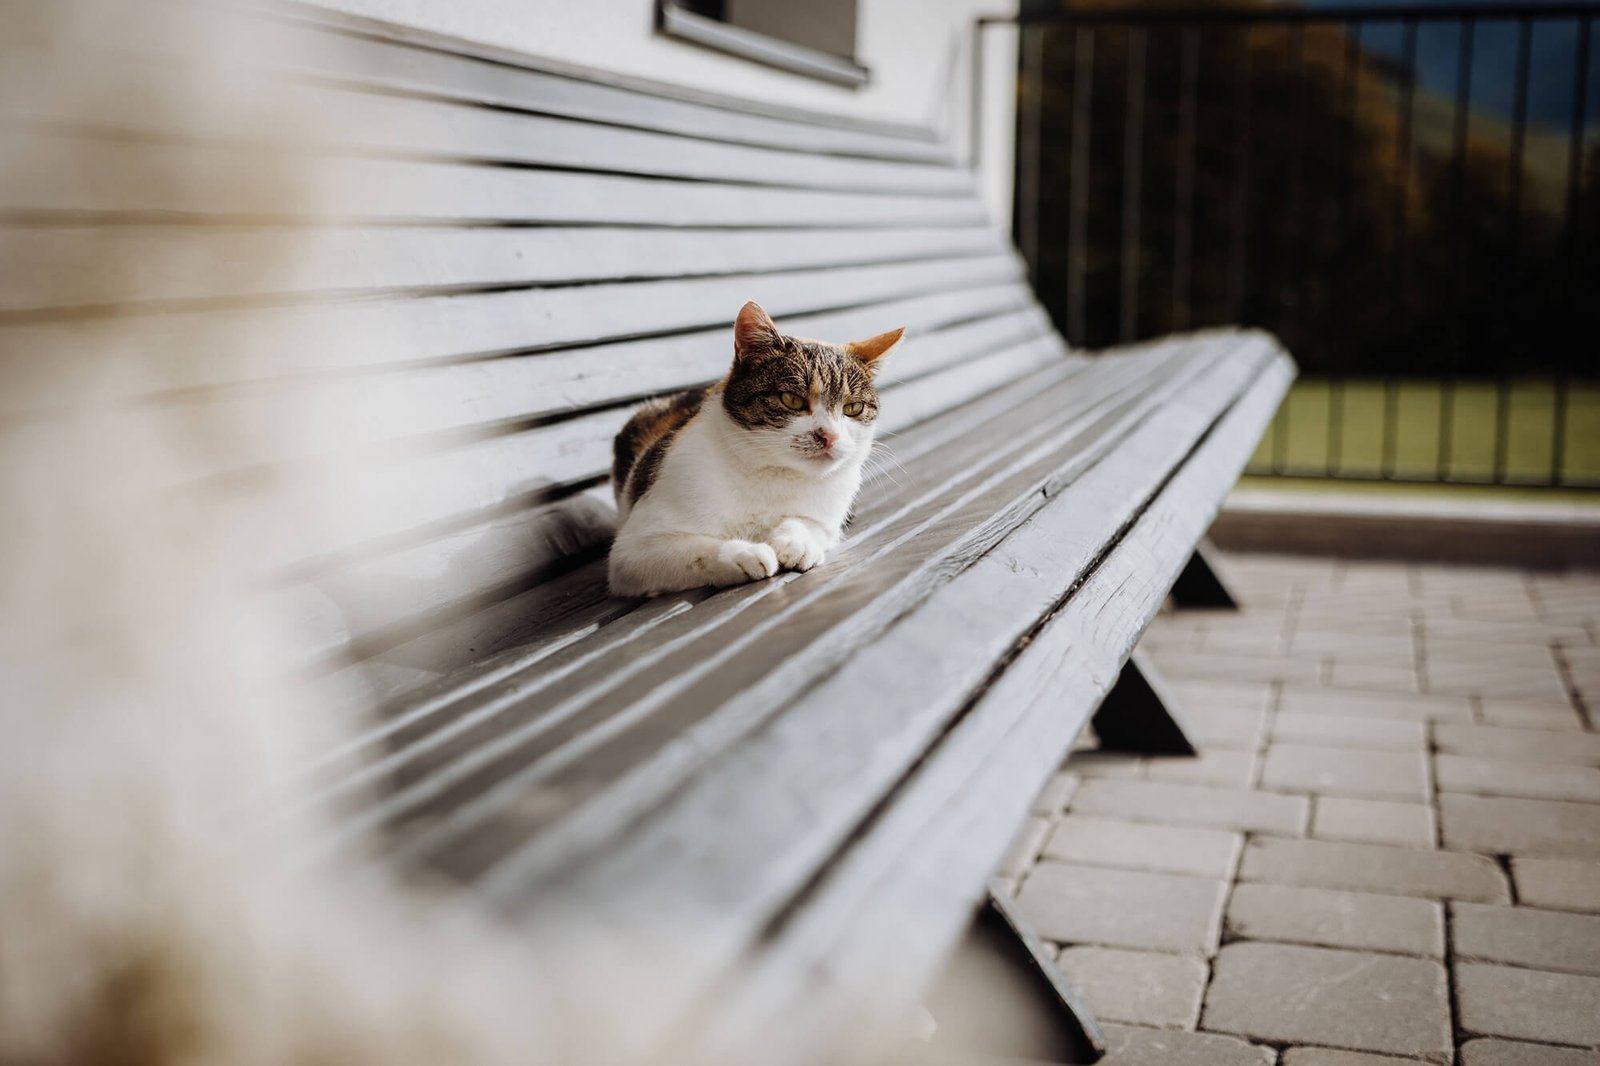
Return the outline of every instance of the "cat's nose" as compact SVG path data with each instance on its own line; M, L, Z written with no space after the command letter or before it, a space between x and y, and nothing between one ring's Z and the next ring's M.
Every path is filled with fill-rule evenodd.
M836 443L839 437L837 433L821 428L816 428L812 430L812 435L818 446L824 449L830 448Z

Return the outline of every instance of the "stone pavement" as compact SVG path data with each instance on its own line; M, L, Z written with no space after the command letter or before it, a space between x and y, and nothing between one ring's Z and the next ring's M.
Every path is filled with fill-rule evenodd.
M1600 576L1235 555L1224 562L1246 610L1163 614L1142 643L1173 688L1201 757L1181 760L1078 751L1041 797L1001 871L1041 935L1059 948L1058 963L1102 1019L1114 1049L1106 1066L1391 1066L1411 1062L1488 1066L1600 1064L1600 704Z

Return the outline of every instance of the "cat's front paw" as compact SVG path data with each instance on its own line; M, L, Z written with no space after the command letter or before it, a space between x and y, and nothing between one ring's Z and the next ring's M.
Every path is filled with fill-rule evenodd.
M803 530L779 529L768 539L779 563L783 568L801 572L808 571L821 563L825 556L825 550L812 535Z
M779 568L777 557L772 547L766 544L739 540L729 540L722 544L717 553L717 565L714 569L712 584L719 586L728 586L768 578L777 573Z

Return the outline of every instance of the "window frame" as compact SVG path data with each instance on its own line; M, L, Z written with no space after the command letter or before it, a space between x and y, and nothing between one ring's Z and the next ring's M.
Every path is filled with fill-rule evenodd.
M800 45L705 16L684 7L676 0L656 0L656 30L659 34L684 40L761 64L851 88L860 88L870 81L870 69L854 60Z

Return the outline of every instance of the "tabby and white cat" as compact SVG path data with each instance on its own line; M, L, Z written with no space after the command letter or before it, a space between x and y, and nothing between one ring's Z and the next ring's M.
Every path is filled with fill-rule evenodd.
M873 380L881 358L900 342L904 328L842 345L782 335L766 312L752 300L741 308L734 325L734 360L727 376L711 385L647 403L632 417L615 440L613 484L619 510L619 528L611 550L609 576L612 592L625 596L650 595L708 585L725 586L771 577L781 569L809 571L836 545L862 479L862 465L871 448L879 403Z

